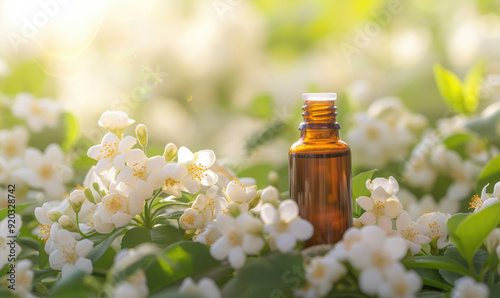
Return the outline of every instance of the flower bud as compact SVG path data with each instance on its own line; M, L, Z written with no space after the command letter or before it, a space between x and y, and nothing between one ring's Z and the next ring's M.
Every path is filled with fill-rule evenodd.
M59 218L59 223L62 227L63 228L71 232L78 232L78 228L75 222L74 222L66 215L64 215Z
M270 171L267 177L269 184L275 187L277 187L279 180L279 174L275 171Z
M86 196L82 190L81 190L78 189L73 191L68 199L68 201L73 209L75 213L81 212L80 211L82 206L86 199Z
M99 184L96 182L95 181L92 185L93 189L98 193L100 193Z
M53 222L57 222L62 215L59 211L55 210L50 210L48 213L49 219Z
M177 149L178 150L176 145L172 143L170 143L166 145L164 153L164 156L167 162L172 161L175 157L177 153Z
M236 218L237 217L241 214L240 206L237 204L233 202L230 202L229 206L228 204L229 213L232 217Z
M90 202L95 204L95 199L93 194L90 188L85 188L84 191L83 190L85 196L89 201Z
M263 204L265 203L269 203L275 206L279 205L278 204L279 197L279 193L277 189L276 188L272 186L269 186L262 190L261 195L261 200Z
M136 130L135 130L137 138L142 147L144 148L147 146L148 142L148 135L147 128L144 124L140 124L136 126Z

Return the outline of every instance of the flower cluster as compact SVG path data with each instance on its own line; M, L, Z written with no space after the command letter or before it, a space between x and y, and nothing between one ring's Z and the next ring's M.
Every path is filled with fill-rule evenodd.
M419 275L413 271L407 271L400 262L406 254L408 249L404 239L395 235L388 235L377 226L367 226L360 228L350 228L344 235L342 241L338 242L331 251L324 256L313 258L306 266L306 276L307 284L295 293L303 297L323 297L331 291L336 282L345 276L348 271L346 267L348 264L354 269L353 273L358 276L360 289L363 293L371 296L390 297L409 297L414 295L422 288L422 281Z
M399 183L392 177L387 179L383 178L378 178L366 181L366 186L371 193L370 197L363 196L356 199L357 204L365 211L359 219L355 219L359 226L364 225L377 225L387 234L395 234L401 236L407 244L412 254L414 255L421 251L422 245L429 243L436 238L437 248L443 248L446 244L447 235L446 223L450 215L445 213L439 212L424 213L414 222L407 211L403 210L403 206L395 194L399 191ZM394 225L394 220L396 229L393 229Z
M42 151L37 148L29 147L30 131L20 123L11 128L0 130L0 193L4 192L7 184L16 184L16 187L26 193L27 201L37 198L40 193L44 194L45 199L61 199L66 190L64 185L72 180L73 170L65 161L63 152L58 144L54 143L50 144ZM24 120L31 131L36 134L47 128L53 128L58 122L61 108L58 103L49 99L35 99L30 93L19 93L14 100L11 113L20 120ZM6 207L5 195L1 197L0 207Z
M357 158L353 161L358 165L371 168L384 166L390 161L398 161L404 158L414 141L416 137L427 124L426 118L422 115L412 113L404 106L399 98L391 97L387 97L378 100L371 104L366 111L356 113L354 117L354 126L349 130L348 139L352 149Z

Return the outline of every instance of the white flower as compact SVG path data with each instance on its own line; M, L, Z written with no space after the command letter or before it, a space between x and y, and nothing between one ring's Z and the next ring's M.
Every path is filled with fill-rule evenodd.
M347 260L350 255L350 251L355 243L361 242L363 235L366 231L371 231L364 228L361 229L353 227L347 230L344 234L342 240L336 243L333 248L328 254L331 257L342 261Z
M54 127L58 123L60 108L56 102L49 99L35 99L30 93L20 93L16 96L12 110L13 115L20 119L22 119L26 121L31 130L38 132L47 127Z
M114 160L114 167L120 171L117 176L117 180L124 182L133 187L139 178L152 184L155 189L161 187L160 172L165 165L166 162L164 156L156 156L148 158L142 150L138 149L134 149L118 155ZM156 177L150 175L152 175L158 176Z
M45 203L40 207L36 207L34 213L36 218L40 224L40 230L38 234L38 238L43 241L47 243L48 239L49 239L51 226L56 222L57 222L59 218L52 218L56 220L54 220L50 219L49 212L53 210L49 204L50 203Z
M383 297L406 298L415 297L416 293L420 291L422 287L422 280L420 276L414 271L406 271L403 266L399 263L395 263L390 269L385 271L384 281L380 285L379 291L379 296Z
M344 276L348 272L344 265L332 258L322 257L320 258L313 258L310 263L306 265L305 271L306 275L306 279L309 286L315 288L314 292L320 297L324 296L330 292L335 282Z
M0 156L1 156L7 159L12 159L18 157L22 157L26 148L29 138L29 134L27 130L22 126L17 126L9 130L0 130Z
M64 155L58 144L50 144L43 153L37 149L33 148L28 148L25 152L25 161L27 168L19 171L20 175L25 181L30 186L43 189L46 195L53 198L59 198L64 194L65 190L64 184L72 179L73 171L71 167L64 163Z
M222 235L218 229L217 228L217 223L215 222L207 222L203 228L200 232L200 233L193 237L193 241L202 243L203 244L207 245L211 245Z
M214 185L217 181L218 176L214 172L209 169L214 163L216 159L215 153L211 150L203 150L193 153L187 148L183 146L178 151L178 162L185 165L188 170L188 174L192 180L197 182L199 184L206 186L210 186Z
M417 150L426 150L424 149L418 149L418 146L414 146L413 152L409 160L404 167L404 171L403 175L408 184L414 187L420 187L428 191L433 185L437 178L437 174L436 170L431 167L425 156L421 155L417 155L419 151Z
M405 210L407 210L413 220L417 220L422 214L440 211L446 213L454 214L459 210L459 206L460 202L449 198L445 196L438 201L437 203L433 196L428 194L417 200L415 196L406 196L405 203L402 202ZM402 201L404 197L399 192L398 197Z
M132 119L129 119L127 114L122 111L114 111L106 110L101 116L99 122L98 120L98 125L109 130L112 134L113 133L121 138L124 129L136 121Z
M55 248L49 256L49 263L51 268L57 270L62 270L62 276L66 275L71 272L75 267L89 274L92 273L93 268L91 260L85 258L92 249L93 247L93 242L87 239L84 239L80 241L76 241L72 236L70 232L66 230L59 230L56 237Z
M474 208L474 213L476 213L482 209L489 206L499 203L499 199L498 197L500 194L500 182L497 182L495 185L493 194L487 194L486 191L489 184L488 184L482 189L481 198L480 198L476 195L472 198L472 202L470 204L470 208Z
M22 221L21 217L17 214L15 214L14 218L10 219L7 217L0 222L0 268L4 268L4 265L8 263L9 255L12 249L15 251L15 255L18 256L21 252L21 246L14 241L14 238L10 238L9 236L17 236L22 225ZM9 220L14 221L15 225L13 229L9 228Z
M379 167L384 165L389 161L391 157L389 153L389 146L393 144L393 140L397 141L397 138L393 137L390 132L391 131L390 126L383 121L375 119L364 113L359 113L355 115L355 125L348 133L347 137L351 148L354 154L359 157L357 162L362 165L368 167Z
M277 209L271 204L267 203L262 206L260 214L261 218L265 224L264 232L270 233L270 243L271 247L278 250L283 253L288 252L294 249L298 241L305 241L312 237L314 231L312 224L298 216L298 207L295 201L291 200L283 200Z
M119 297L133 298L137 297L140 298L147 297L149 293L146 276L144 270L139 269L129 276L126 280L122 281L116 285L113 291L113 296L118 298ZM115 256L112 269L117 272L124 270L147 255L151 255L157 253L157 249L151 243L144 243L133 249L124 249L119 251Z
M476 282L473 278L468 276L464 276L456 280L454 289L451 292L451 298L467 298L471 297L478 298L485 298L489 297L489 290L488 286L480 282Z
M444 248L447 244L446 240L447 240L448 233L446 224L451 215L447 213L439 212L426 213L422 214L417 221L418 224L422 224L428 226L429 232L425 235L429 237L431 240L438 237L437 248L440 249Z
M399 190L399 186L394 178L390 177L389 179L375 179L372 183L369 179L366 184L368 189L372 190L371 197L365 197L363 196L356 199L356 202L366 211L359 219L363 225L373 225L377 224L387 233L391 231L392 227L392 223L391 219L395 218L402 212L402 205L394 194Z
M212 257L218 260L223 260L227 258L231 267L237 269L243 266L246 260L246 255L253 255L259 253L264 246L264 241L261 236L262 230L262 222L247 213L239 215L236 219L229 215L221 214L218 216L216 221L218 230L221 232L222 236L216 240L210 248L210 253Z
M279 193L276 187L270 186L268 186L262 190L260 200L263 204L265 203L269 203L273 205L277 205L278 203L279 197Z
M4 159L1 155L0 158L0 184L2 184L6 185L12 182L19 181L18 179L20 179L19 174L19 170L24 166L22 160L19 158L15 158L8 160Z
M211 188L207 190L206 194L199 194L195 200L190 208L186 209L184 213L180 219L180 223L183 228L187 230L200 229L207 223L212 221L219 213L227 213L227 203L225 199L217 195L218 187L213 185Z
M228 184L224 193L225 196L229 202L242 203L249 203L257 194L257 187L254 185L249 186L245 186L245 184L240 184L239 180L233 180Z
M147 285L147 281L146 276L143 270L139 270L134 274L126 279L117 284L113 290L113 297L120 298L143 298L148 297L149 289Z
M185 165L173 162L168 162L163 168L160 172L159 176L154 175L150 182L154 185L162 185L162 189L164 193L171 195L177 198L181 198L181 191L192 193L197 193L200 189L200 185L195 181L188 176L188 170ZM159 181L155 181L156 178Z
M383 231L379 227L373 226L366 226L360 229L361 233L361 241L352 243L352 247L349 251L349 259L352 266L359 270L366 270L371 268L377 270L380 274L384 274L385 270L391 268L394 263L402 259L406 254L408 249L407 245L403 239L397 236L385 236Z
M392 196L396 194L399 190L399 185L397 181L394 177L390 176L389 178L376 178L372 181L373 180L367 180L366 182L366 186L368 190L373 193L374 192L376 188L381 187L384 189L387 194L387 196Z
M97 204L97 210L93 217L95 230L100 233L110 233L114 228L123 226L130 222L133 217L141 212L146 198L152 197L153 189L151 185L141 180L139 180L134 188L132 188L123 183L112 183L110 186L110 193L102 198L101 203Z
M487 249L490 254L500 245L500 228L496 228L492 230L485 240L484 243Z
M135 145L137 141L134 137L127 136L121 140L115 134L111 133L107 133L103 138L101 144L93 146L88 150L87 154L89 157L98 161L95 168L95 172L99 175L101 175L105 173L113 167L113 162L116 156L131 149Z
M430 228L425 224L411 222L410 216L406 211L402 211L398 217L396 221L397 232L406 242L409 246L412 255L414 255L421 250L421 245L428 243L432 240L426 235L430 233Z
M113 263L111 269L116 272L120 272L123 271L135 263L139 261L145 257L151 255L155 255L159 253L159 249L151 243L143 243L132 249L122 249L115 255Z
M32 269L32 260L24 259L17 262L15 270L16 271L15 276L15 290L11 290L11 293L18 297L30 298L35 297L29 291L34 277L34 273ZM0 283L4 285L10 285L11 283L7 280L9 277L8 273L0 279Z
M187 277L182 283L179 289L179 293L184 294L191 294L199 297L206 298L221 298L222 296L220 289L218 288L216 284L212 279L208 278L203 278L196 284L191 277Z

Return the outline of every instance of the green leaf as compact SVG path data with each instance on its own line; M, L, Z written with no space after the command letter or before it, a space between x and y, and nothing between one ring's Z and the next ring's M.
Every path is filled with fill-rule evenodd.
M366 187L366 181L372 178L377 169L374 169L369 171L361 173L355 176L352 180L352 197L353 213L354 217L359 218L365 211L360 207L356 201L356 199L362 196L370 196L370 191Z
M484 117L474 118L468 121L465 125L466 127L481 136L489 138L494 145L500 146L500 110Z
M425 285L444 290L448 291L452 289L453 287L444 280L437 269L419 268L413 268L412 270L416 271L422 278L424 286Z
M469 215L458 224L454 230L450 230L450 238L456 245L461 254L467 261L471 261L474 256L488 235L500 222L500 204L495 204L482 209L478 212Z
M448 231L450 234L454 232L458 226L467 216L471 214L472 213L457 213L449 218L447 222L447 227Z
M439 92L444 99L447 104L454 112L462 114L468 114L464 101L461 82L459 78L455 74L438 64L434 65L434 74Z
M0 297L5 298L18 298L19 296L15 294L15 292L8 289L4 287L0 287Z
M477 194L481 194L482 188L486 186L488 183L491 186L495 185L496 183L500 181L500 155L498 155L498 156L489 162L483 169L480 175L479 176L477 185L476 190Z
M481 84L483 79L483 75L486 64L484 62L480 62L470 69L465 78L463 86L464 98L464 104L466 108L470 113L474 113L477 109L479 101L479 97Z
M183 240L183 231L180 230L170 225L159 225L150 230L144 227L136 227L126 232L122 240L122 248L133 248L143 243L153 243L160 248L164 248L172 244Z
M112 233L110 234L102 234L96 235L88 239L93 240L95 244L98 241L95 241L101 238L99 237L106 237L103 241L96 245L92 250L86 257L86 258L91 259L94 264L106 251L112 243L116 237L120 235L125 229L128 226L124 226L120 228L119 228Z
M72 113L64 113L63 115L62 122L60 125L64 127L65 131L64 132L64 140L61 145L61 148L65 151L66 151L74 145L78 139L80 134L79 127L77 120Z
M151 231L151 238L153 243L160 248L165 248L170 245L177 242L182 241L183 239L184 232L170 225L161 225L154 227Z
M46 94L45 92L48 77L45 71L40 67L39 62L32 60L21 63L14 68L10 75L6 79L1 81L0 89L4 93L13 95L22 92L28 92L36 96L42 96Z
M448 246L444 254L447 257L456 261L465 267L468 267L468 262L461 255L456 246L452 244ZM475 255L473 259L473 267L476 273L480 272L484 263L487 259L489 255L485 250L480 249ZM463 276L463 274L461 274L443 269L439 269L439 273L449 284L454 284L457 279Z
M21 214L23 210L27 208L29 206L34 203L34 201L23 204L15 206L15 213L17 214ZM6 207L0 210L0 221L4 219L8 216L8 208L10 207Z
M469 134L459 133L455 134L454 134L447 137L443 140L443 144L448 148L446 149L452 150L460 154L462 158L466 159L468 157L467 148L467 144L470 142L480 142L474 138Z
M372 169L374 170L367 171L359 174L354 177L352 181L352 188L353 198L357 198L363 196L370 196L370 192L366 187L366 181L372 178L377 169Z
M469 273L466 268L456 261L450 258L443 256L412 256L414 257L405 258L402 262L408 269L417 268L440 269L445 269L451 271L456 272L463 275L468 275Z
M252 100L251 107L250 111L253 116L260 118L270 118L273 114L273 101L270 95L268 94L262 94L258 95Z
M200 243L189 241L184 241L172 245L166 248L164 253L159 256L156 261L149 265L146 269L147 280L151 293L174 282L183 279L188 276L198 275L220 266L220 263L212 258L209 252L209 247Z
M92 288L85 284L84 279L86 275L82 270L76 270L57 280L52 289L51 298L67 298L69 294L69 296L73 298L79 298L94 297L98 294L92 290Z
M49 264L49 257L47 253L45 251L45 242L41 242L39 247L39 251L38 260L39 268L42 269L47 268Z
M133 248L139 245L140 244L148 242L152 242L151 237L150 230L144 227L135 227L132 229L127 231L122 239L121 246L123 248Z
M293 295L293 289L299 289L305 282L302 255L298 252L286 253L288 254L274 253L262 257L251 259L241 268L237 272L235 278L239 281L233 282L223 288L223 296L228 297L260 297L283 296L287 297Z
M23 247L23 249L30 248L30 249L38 251L40 247L40 242L35 240L35 239L27 237L18 237L15 241Z

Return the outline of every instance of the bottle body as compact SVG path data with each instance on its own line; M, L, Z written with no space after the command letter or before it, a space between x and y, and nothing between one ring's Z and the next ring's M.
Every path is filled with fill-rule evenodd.
M303 108L304 122L300 125L301 135L300 140L293 144L289 153L289 183L290 197L298 203L300 216L314 224L314 235L306 242L306 246L321 244L332 244L340 240L343 234L352 224L351 161L351 153L348 145L339 139L338 134L339 125L335 122L336 108L333 101L314 101L306 101Z

